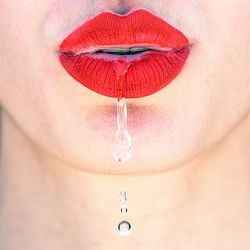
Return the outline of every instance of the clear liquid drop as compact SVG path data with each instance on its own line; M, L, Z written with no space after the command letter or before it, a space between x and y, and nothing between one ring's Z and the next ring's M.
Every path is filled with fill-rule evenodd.
M124 203L127 199L127 195L126 191L121 191L119 197L121 202Z
M127 110L125 98L123 98L117 101L117 129L115 137L115 142L113 155L113 159L117 161L122 163L128 161L131 156L132 151L131 140L129 133L127 129Z
M124 204L122 204L121 207L120 211L122 212L120 213L127 213L128 211L128 209L126 205Z
M131 226L129 222L125 221L121 221L118 225L118 231L121 236L128 236L131 232Z
M129 133L127 129L127 110L126 99L123 97L124 81L126 73L130 65L130 63L124 60L119 60L114 62L113 63L113 68L116 74L116 83L115 83L117 95L118 96L117 103L117 129L115 137L115 142L113 155L113 159L117 161L122 163L127 161L130 159L132 151L131 143L131 139Z

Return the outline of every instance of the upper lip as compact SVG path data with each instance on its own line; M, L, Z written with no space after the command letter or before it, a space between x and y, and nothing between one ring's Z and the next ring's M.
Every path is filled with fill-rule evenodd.
M122 91L122 96L126 98L136 98L146 96L155 93L169 84L181 71L189 55L191 46L189 41L183 33L172 26L159 17L145 10L141 9L133 12L125 16L118 15L108 12L101 13L83 24L65 38L59 48L59 58L61 63L70 75L89 89L105 96L114 97L120 96ZM122 53L116 51L115 54L110 55L113 51L102 50L109 48L148 47L156 51L140 51L135 54L130 52ZM129 65L121 79L123 79L122 84L118 83L117 78L118 73L117 68L118 62L126 62L125 65Z
M182 33L182 32L176 29L160 18L143 9L139 9L125 16L121 16L115 15L109 12L103 12L92 19L89 20L69 35L67 37L61 44L59 48L61 53L70 53L75 54L92 53L102 49L109 48L120 47L124 48L139 47L145 47L157 50L167 51L172 50L177 50L185 47L189 45L189 41ZM102 22L105 17L106 22Z

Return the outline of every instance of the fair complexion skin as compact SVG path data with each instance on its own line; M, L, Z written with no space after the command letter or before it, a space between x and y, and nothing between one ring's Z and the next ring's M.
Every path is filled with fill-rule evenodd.
M250 18L250 3L246 0L231 0L213 1L197 0L175 1L163 0L155 1L76 0L10 1L0 0L0 64L1 141L0 196L0 250L84 249L93 250L135 249L140 250L164 249L175 250L237 250L250 248L250 196L249 192L250 180L250 118L249 114L250 86L249 55L250 31L248 25ZM116 126L115 115L115 99L104 97L87 89L68 75L59 63L57 49L62 39L89 18L103 11L120 12L144 7L182 31L193 44L189 59L182 72L170 85L152 96L128 100L128 124L133 143L133 154L130 160L122 166L111 158ZM130 237L120 237L116 231L116 225L126 217L133 227ZM128 193L128 214L124 216L120 212L119 193L122 189Z

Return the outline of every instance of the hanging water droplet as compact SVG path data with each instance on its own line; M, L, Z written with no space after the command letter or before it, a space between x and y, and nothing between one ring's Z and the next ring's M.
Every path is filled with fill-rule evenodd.
M129 222L125 221L121 221L118 225L118 231L121 236L128 236L131 232L131 226Z
M131 156L132 147L131 146L131 139L129 133L127 129L127 110L125 98L120 98L122 99L118 99L117 106L117 129L115 139L114 151L113 156L114 160L115 160L122 163L127 161Z
M116 61L113 61L112 65L113 69L115 72L116 76L116 80L115 85L117 97L118 97L117 102L117 129L115 137L115 142L113 155L113 159L117 161L122 163L127 161L131 156L131 139L127 129L127 108L126 101L123 95L124 90L125 76L127 71L130 66L130 62L126 61L126 57L125 59L124 57Z

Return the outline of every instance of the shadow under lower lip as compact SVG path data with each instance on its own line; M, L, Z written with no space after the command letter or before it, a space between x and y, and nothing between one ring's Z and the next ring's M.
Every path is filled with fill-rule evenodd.
M157 106L143 105L137 104L134 102L128 100L127 105L128 121L128 128L137 130L138 132L142 129L144 130L151 126L150 124L157 124L163 120L162 116L162 112L160 110ZM115 98L113 104L108 105L98 106L91 108L87 115L86 120L87 120L91 130L98 132L99 131L114 130L114 134L115 133L117 121L116 120L117 113L116 104Z

